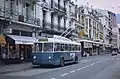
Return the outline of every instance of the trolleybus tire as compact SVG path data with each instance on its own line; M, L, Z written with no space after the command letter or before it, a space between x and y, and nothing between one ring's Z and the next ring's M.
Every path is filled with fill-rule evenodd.
M64 60L63 56L60 60L60 66L63 67L64 65Z
M76 56L75 59L75 64L79 63L78 62L78 56Z

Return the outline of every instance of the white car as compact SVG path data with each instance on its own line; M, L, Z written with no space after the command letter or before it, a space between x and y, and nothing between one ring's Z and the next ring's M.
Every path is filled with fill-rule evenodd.
M115 51L113 51L111 55L114 56L112 55L117 55L117 52Z

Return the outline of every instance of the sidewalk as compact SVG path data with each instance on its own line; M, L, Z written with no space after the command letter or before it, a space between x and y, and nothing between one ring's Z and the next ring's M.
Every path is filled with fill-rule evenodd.
M23 63L19 64L15 64L7 65L0 64L0 74L10 73L13 72L17 72L30 69L32 66L32 64L30 63Z

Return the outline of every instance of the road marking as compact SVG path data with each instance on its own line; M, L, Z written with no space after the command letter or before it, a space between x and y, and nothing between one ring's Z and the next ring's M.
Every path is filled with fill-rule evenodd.
M117 58L117 60L120 60L120 58Z
M70 73L74 73L76 71L74 70L72 71L70 71Z
M84 67L81 68L84 69L88 67L86 66Z
M83 70L82 69L82 68L78 68L77 71Z
M94 63L90 64L90 66L92 66L96 64L97 63Z
M81 62L85 63L90 61L94 59L95 58L91 58L91 59L80 60L79 62Z
M52 78L50 79L54 79L56 78Z
M76 71L74 70L70 71L69 73L65 73L60 76L65 76L69 74L70 73L75 73L73 72L79 71L83 69L87 68L96 64L101 62L103 61L97 61L99 62L95 62L89 65L76 69ZM107 60L111 59L109 58L107 59L105 59ZM54 79L54 78L53 77L53 79ZM105 61L105 60L104 60L104 61Z
M69 74L67 73L65 73L60 76L65 76Z

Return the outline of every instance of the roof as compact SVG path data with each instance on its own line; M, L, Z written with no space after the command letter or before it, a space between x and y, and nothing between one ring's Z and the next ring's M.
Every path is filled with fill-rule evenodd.
M67 38L55 35L54 36L53 38L45 38L45 41L43 38L41 42L41 39L39 42L39 38L36 42L37 43L57 43L66 44L70 44L81 45L81 44L71 40ZM46 41L46 39L47 39L47 40Z

